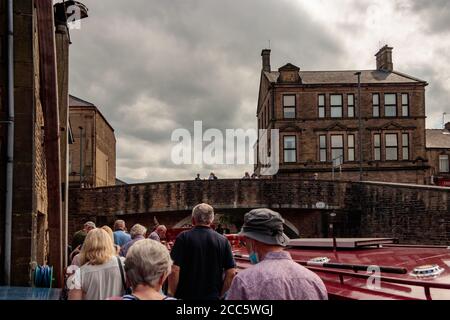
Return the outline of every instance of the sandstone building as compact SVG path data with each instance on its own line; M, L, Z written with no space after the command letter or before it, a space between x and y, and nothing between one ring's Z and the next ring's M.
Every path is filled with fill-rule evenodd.
M425 129L425 90L427 82L394 70L391 47L385 46L376 54L376 69L361 71L361 115L358 107L358 71L304 71L294 65L289 63L275 71L271 69L270 50L262 50L262 67L257 114L259 129L280 129L279 154L280 169L277 176L303 178L331 179L334 166L339 173L335 177L345 180L359 180L362 165L362 179L368 181L383 181L424 184L429 180L430 165L427 160ZM263 136L259 143L266 139L269 151L271 145L270 136ZM260 172L262 166L258 164L255 171ZM361 127L358 123L361 116Z
M19 286L27 286L31 284L31 275L35 266L48 264L54 267L55 286L61 285L64 266L67 262L68 184L68 145L71 139L68 115L68 56L70 38L65 15L65 4L59 3L54 6L52 0L15 0L11 2L0 0L0 177L0 284ZM81 14L77 19L87 17L87 8L76 2Z
M432 183L437 185L446 187L450 187L450 169L449 165L450 151L450 123L446 123L444 130L426 130L427 140L427 157L431 166Z
M86 188L110 186L116 185L116 142L114 130L100 111L95 105L74 96L70 95L69 105L70 107L70 121L74 137L74 143L70 146L69 155L70 177L69 179L71 187L82 187ZM80 161L82 165L80 169Z

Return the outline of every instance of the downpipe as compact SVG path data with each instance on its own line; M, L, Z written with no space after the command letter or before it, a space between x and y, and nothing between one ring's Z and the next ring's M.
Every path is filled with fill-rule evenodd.
M4 284L8 286L11 284L11 258L12 236L12 216L13 194L13 177L14 155L14 21L13 0L7 0L7 36L8 34L7 49L8 52L7 57L7 94L8 108L7 133L7 147L6 180L5 203L5 228L4 251Z

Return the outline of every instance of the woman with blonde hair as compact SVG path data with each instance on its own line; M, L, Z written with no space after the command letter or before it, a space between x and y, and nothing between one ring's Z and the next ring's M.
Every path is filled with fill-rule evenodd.
M67 286L69 290L69 300L103 300L113 296L122 296L125 292L125 283L123 275L123 259L116 256L116 251L110 236L104 229L94 229L88 233L81 251L79 258L81 267L76 270L74 274L69 277Z
M111 228L110 227L105 225L106 226L101 227L101 229L105 230L111 238L115 249L116 250L116 254L118 257L120 250L120 246L116 245L114 242L114 234Z

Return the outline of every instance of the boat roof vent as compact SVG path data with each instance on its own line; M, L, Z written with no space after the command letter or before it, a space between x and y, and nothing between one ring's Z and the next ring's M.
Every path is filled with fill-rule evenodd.
M437 265L424 265L426 266L421 266L414 269L411 275L420 278L430 278L439 276L439 275L445 270Z

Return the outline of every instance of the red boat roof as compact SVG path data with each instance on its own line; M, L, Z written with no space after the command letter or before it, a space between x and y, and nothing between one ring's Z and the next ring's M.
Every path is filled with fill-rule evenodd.
M376 243L373 247L362 247L358 245L361 241L367 243L375 239L339 239L340 249L334 254L332 247L332 239L305 239L301 240L294 240L292 244L299 243L302 247L291 247L286 249L295 261L307 267L317 273L322 279L327 287L331 299L355 299L359 300L372 299L391 299L400 300L417 299L450 300L450 247L426 247ZM235 255L239 269L249 268L248 254L245 249L235 247ZM369 278L372 274L367 273L367 266L380 267L386 267L387 272L380 272L380 287L374 288L371 284L376 278ZM365 271L355 272L352 267L366 267ZM312 248L313 243L326 245L326 247ZM328 264L314 263L307 263L313 261L326 261ZM394 239L376 239L378 243ZM397 270L404 270L403 274L398 274ZM304 243L309 245L304 247Z

